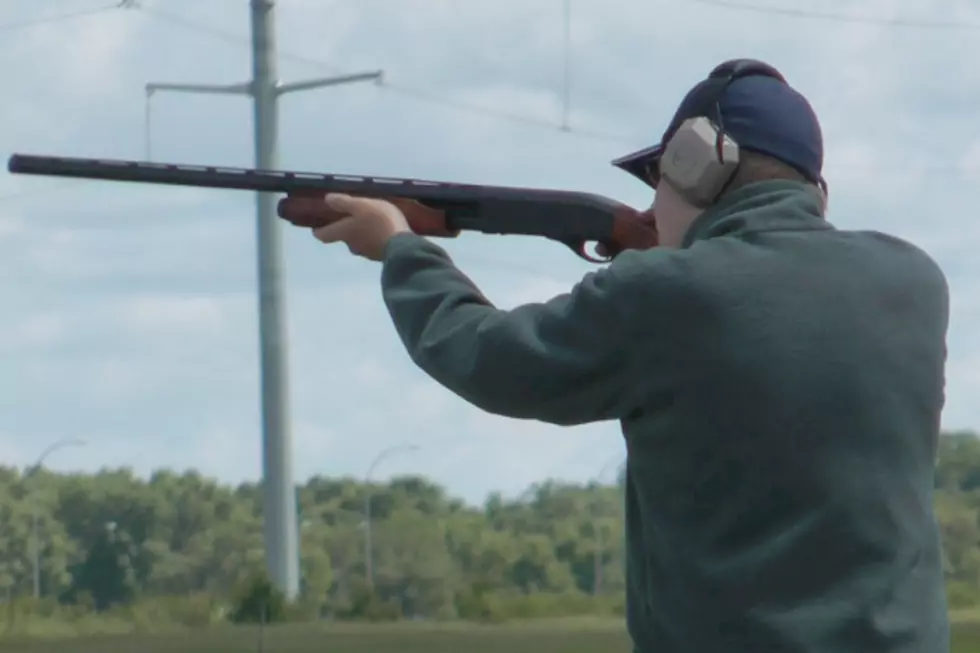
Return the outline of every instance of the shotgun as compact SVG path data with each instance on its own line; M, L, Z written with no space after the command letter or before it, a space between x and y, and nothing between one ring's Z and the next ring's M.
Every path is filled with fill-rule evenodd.
M540 236L562 243L583 259L597 263L607 262L625 249L646 249L657 245L657 233L650 216L612 199L594 194L581 192L439 182L411 179L284 171L118 160L14 154L8 160L8 172L18 174L268 192L287 195L278 206L278 215L298 226L317 227L327 223L321 219L290 215L288 202L295 198L319 197L334 192L366 197L412 200L438 211L425 213L425 219L406 214L413 231L424 236L453 237L466 230L490 234ZM591 254L586 250L589 243L602 244L602 255Z

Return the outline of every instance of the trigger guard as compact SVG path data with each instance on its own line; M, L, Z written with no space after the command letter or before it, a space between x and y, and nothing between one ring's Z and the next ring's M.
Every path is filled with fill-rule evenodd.
M584 260L591 263L600 264L607 263L612 260L612 257L600 257L594 253L590 253L587 248L588 244L586 241L580 241L572 248L578 256Z
M579 258L591 263L601 264L610 262L613 257L600 257L590 254L587 250L587 245L588 241L580 240L574 240L560 239L559 242L561 242L571 249Z
M577 253L581 258L589 262L598 264L607 263L612 260L610 257L600 257L596 255L593 255L587 252L585 242L580 247Z

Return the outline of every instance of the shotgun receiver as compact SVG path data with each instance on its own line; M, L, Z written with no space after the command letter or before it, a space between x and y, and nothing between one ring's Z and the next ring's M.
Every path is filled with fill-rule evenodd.
M563 243L583 259L593 262L606 262L625 249L646 249L657 245L657 233L650 217L614 200L598 195L579 192L435 182L413 179L373 177L130 161L14 154L9 158L8 171L21 174L268 192L286 194L287 198L279 203L279 215L298 226L317 227L330 221L323 218L297 220L283 209L295 198L319 197L332 192L368 197L413 200L437 211L427 211L424 218L405 212L413 231L425 236L452 237L465 230L494 234L541 236ZM588 243L602 244L603 256L591 255L586 248Z

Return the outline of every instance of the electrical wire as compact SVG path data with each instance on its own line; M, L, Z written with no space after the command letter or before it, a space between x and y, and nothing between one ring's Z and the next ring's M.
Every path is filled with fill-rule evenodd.
M478 105L447 97L435 92L382 79L376 86L387 92L420 101L525 126L569 133L580 137L628 146L635 146L636 140L624 136L572 127L567 124L567 107L565 119L561 122L514 113ZM140 6L138 10L147 15L180 28L200 33L239 46L251 47L251 37L232 33L195 22L186 18L153 8ZM313 66L331 74L343 75L350 72L321 60L277 48L276 54L282 59Z
M238 46L250 46L250 38L246 36L229 32L193 21L178 15L160 11L155 8L139 5L135 8L142 14L187 30L207 35L214 39L222 41ZM276 51L281 56L286 57L282 52Z
M564 0L563 6L563 110L561 128L564 132L570 130L569 120L569 116L571 101L571 0Z
M743 3L732 0L691 0L695 3L739 11L792 17L802 19L846 23L862 24L886 27L940 30L971 31L980 31L980 24L951 21L936 21L900 18L881 18L870 16L861 16L809 10Z
M887 18L846 14L741 2L737 0L690 0L696 3L741 11L793 17L803 19L872 25L885 27L963 31L980 31L980 23L966 23L949 20L933 20L902 18ZM285 5L311 5L328 2L327 0L280 0ZM368 0L334 0L332 4L338 5L346 3L362 5ZM676 8L680 3L676 0L660 0L660 4ZM636 0L637 5L644 0ZM813 0L815 5L819 0ZM399 0L391 0L392 3Z
M135 8L134 0L117 0L111 3L88 9L62 13L41 18L5 23L0 23L0 33L32 28L54 23L64 22L70 20L108 13L118 10ZM64 189L80 185L81 181L67 181L36 189L20 191L0 195L0 202L11 202L44 194L58 192Z
M53 23L101 14L120 9L135 8L131 0L118 0L112 3L93 8L71 12L67 12L46 17L5 23L0 23L0 32L7 32L36 27Z
M564 132L587 138L624 145L635 145L634 140L621 136L571 127L568 123L570 75L569 26L571 0L564 0L565 21L563 111L561 122L503 111L462 101L431 91L383 80L377 85L384 91L421 101L526 126ZM117 0L100 7L14 23L0 23L0 31L16 30L124 9L132 9L163 22L237 46L251 47L250 37L225 31L173 14L140 4L137 0ZM867 24L893 27L980 31L980 25L945 21L923 21L904 19L863 17L742 3L732 0L692 0L700 4L739 11L788 16L804 19ZM284 59L313 66L331 74L346 74L344 70L324 61L288 51L278 50L277 55ZM54 189L48 188L43 191L22 191L0 196L0 201L8 201L73 186L80 182L68 182ZM929 166L922 171L967 171L961 166Z
M565 59L564 116L561 122L507 112L458 100L438 93L384 80L376 84L380 89L409 98L521 125L553 131L558 131L604 142L631 147L637 143L635 138L572 127L567 124L567 115L569 100L570 73L569 32L571 0L565 0ZM182 28L214 37L239 46L251 47L251 37L226 32L171 14L140 6L141 11ZM857 21L862 19L812 12L766 8L761 6L742 4L728 0L692 0L703 4L757 12L783 14L788 12L792 16L826 20ZM331 74L343 75L350 72L321 60L279 49L276 54L282 59L313 66ZM919 172L959 172L976 171L975 167L936 165L916 168ZM880 21L874 23L897 26L934 27L954 24L901 21Z

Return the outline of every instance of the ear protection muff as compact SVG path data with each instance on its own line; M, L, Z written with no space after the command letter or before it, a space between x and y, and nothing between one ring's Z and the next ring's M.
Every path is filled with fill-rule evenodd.
M772 66L753 60L733 60L719 65L709 75L703 88L698 115L682 122L670 137L659 163L659 176L666 181L689 203L702 209L715 202L734 177L739 167L740 155L738 143L726 134L720 104L726 90L735 81L744 77L758 75L772 77L786 84L784 77Z

